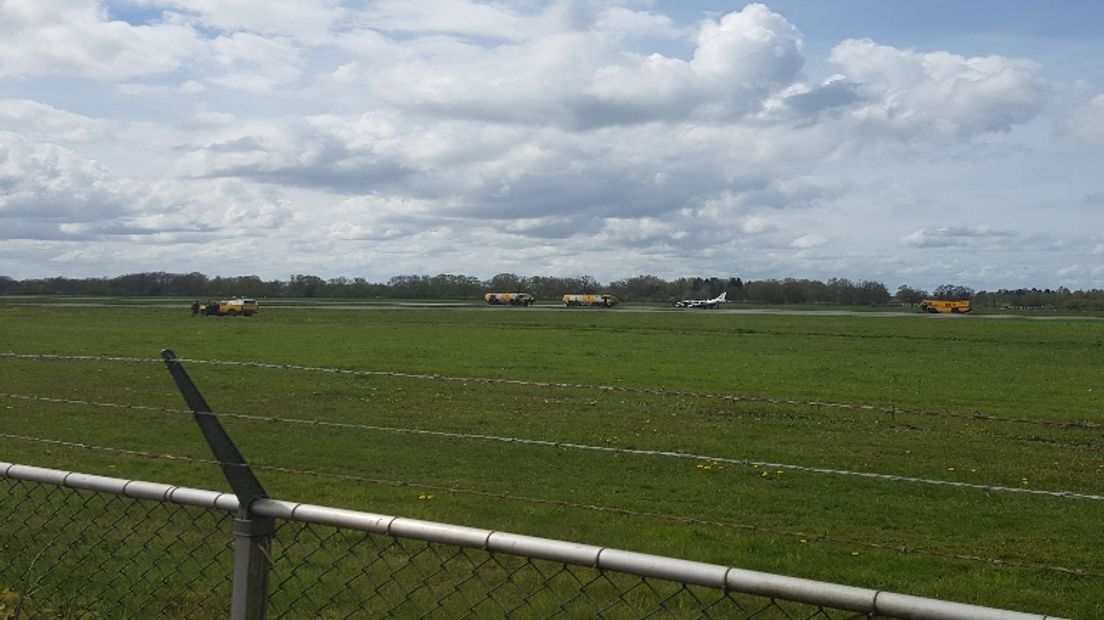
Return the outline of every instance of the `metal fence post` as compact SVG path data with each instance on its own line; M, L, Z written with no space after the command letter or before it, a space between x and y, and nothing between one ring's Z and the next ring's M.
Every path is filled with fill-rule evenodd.
M247 510L241 510L235 520L234 531L234 553L233 588L231 606L231 620L262 620L266 617L270 560L271 537L274 532L274 519L264 517L250 516Z
M275 530L274 518L252 515L251 506L255 500L269 497L229 436L171 350L163 349L161 354L170 372L238 500L240 508L234 526L234 552L233 587L231 606L231 620L264 620L267 615L267 607L271 538Z

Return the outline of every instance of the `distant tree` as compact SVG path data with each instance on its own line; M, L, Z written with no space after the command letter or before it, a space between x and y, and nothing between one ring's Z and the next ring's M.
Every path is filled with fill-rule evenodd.
M827 303L835 301L835 295L831 286L819 281L805 279L785 278L780 283L783 303L794 304L821 303ZM845 290L846 286L840 288Z
M602 285L596 278L588 275L583 275L578 278L579 292L586 294L595 294L600 292Z
M539 300L557 300L561 298L563 294L573 291L577 291L577 284L574 280L557 277L539 276L526 278L527 291Z
M958 285L944 284L934 289L933 294L936 299L951 300L957 299L961 300L971 300L974 294L974 290L968 287Z
M208 281L207 277L201 273L195 272L185 274L171 274L165 286L165 294L175 296L199 297L205 295Z
M856 285L848 279L844 278L830 278L827 283L831 298L834 303L845 305L854 305L859 303L859 297Z
M293 275L288 283L287 292L288 296L295 297L314 297L318 296L325 283L323 279L317 276L311 275ZM226 290L219 292L223 295L231 295L235 293Z
M637 301L655 301L666 300L672 295L669 283L657 276L651 275L640 275L624 280L611 282L609 287L612 293L624 300Z
M271 287L254 274L247 276L240 276L224 279L224 284L229 290L227 294L234 296L253 297L258 297L265 296L269 291ZM320 291L326 291L325 294L329 294L328 289L318 278Z
M727 282L725 290L728 292L728 299L731 301L737 301L744 298L744 283L740 277L730 277Z
M905 304L914 305L918 304L930 296L926 290L912 288L907 285L900 285L895 295L896 300L900 303Z
M844 278L833 278L826 282L792 278L743 282L741 278L685 277L671 281L649 274L612 282L607 287L591 276L566 277L520 276L504 272L485 282L473 276L445 274L395 276L385 283L372 283L363 278L337 277L327 281L313 275L294 275L288 280L265 281L254 275L209 278L200 272L181 274L145 272L118 276L74 279L58 277L17 280L0 274L0 295L154 295L213 299L233 296L262 297L298 296L302 297L423 298L458 298L477 297L486 290L530 292L539 299L556 300L566 292L611 292L624 300L639 301L713 297L726 290L730 299L775 304L825 303L880 304L891 298L884 285L874 281L855 282ZM1070 291L1067 287L1005 289L975 292L966 286L942 285L932 293L902 284L893 297L901 303L916 303L930 297L969 299L978 307L1104 311L1104 289Z
M890 294L884 283L873 281L864 281L858 284L858 303L865 305L882 305L887 303L890 299Z
M157 296L163 294L167 274L160 272L147 272L122 275L110 279L109 284L112 294L131 296Z
M705 285L707 290L706 295L711 298L716 297L726 290L727 280L716 277L711 277L706 280Z
M354 277L349 286L349 296L357 298L367 298L381 296L382 284L375 284L368 282L364 277Z
M784 303L787 297L781 281L773 280L758 280L745 282L744 293L747 300L755 303L778 304Z
M682 299L687 298L701 298L704 294L704 280L699 277L690 278L688 277L681 277L672 282L670 288L670 297Z
M524 292L525 286L522 278L512 273L501 273L492 277L488 283L489 292Z
M473 298L482 296L483 282L474 276L451 274L439 274L429 279L427 295L434 298L449 299Z

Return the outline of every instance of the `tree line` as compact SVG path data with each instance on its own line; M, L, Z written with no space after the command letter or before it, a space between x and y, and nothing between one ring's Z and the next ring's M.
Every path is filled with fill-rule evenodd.
M727 291L729 301L766 304L914 305L925 299L970 299L976 307L1076 310L1104 310L1104 290L1028 289L981 291L950 283L929 291L902 285L892 294L882 282L833 278L826 281L792 278L743 281L740 277L685 277L669 280L651 274L603 283L588 275L572 277L526 276L503 272L487 280L473 276L452 274L395 276L386 282L371 282L361 277L324 279L314 275L292 275L288 280L264 280L257 276L209 277L199 272L185 273L146 272L99 278L45 278L18 280L0 275L0 295L164 296L209 299L236 296L270 298L480 299L485 292L528 292L540 300L557 300L565 293L609 293L625 301L667 302L673 299L710 298Z

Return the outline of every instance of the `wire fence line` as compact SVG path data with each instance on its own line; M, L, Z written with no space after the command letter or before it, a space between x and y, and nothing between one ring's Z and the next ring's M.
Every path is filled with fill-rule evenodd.
M417 428L392 426L372 425L362 423L336 422L314 418L293 418L269 415L221 412L217 414L226 418L268 422L372 431L415 434L432 434L462 438L476 438L483 437L494 440L503 440L520 443L528 440L524 438L510 438L486 435L468 434ZM0 397L26 401L85 406L100 408L178 414L190 414L190 411L162 406L138 405L130 403L119 403L12 393L0 393ZM1074 448L1084 448L1086 444L1082 441L1053 439L1045 442L1050 445ZM1041 441L1037 436L1025 437L1005 437L1013 441L1035 444ZM938 433L943 435L980 436L968 431L946 431ZM707 415L719 416L724 414L712 413ZM918 429L910 427L910 431L916 432Z
M747 460L727 459L674 452L637 450L607 446L592 446L584 444L567 443L478 434L453 433L420 429L414 429L341 423L337 422L332 423L318 420L304 420L292 418L283 418L268 416L251 416L244 414L213 414L209 414L212 418L230 417L263 421L305 425L331 426L341 428L359 428L363 430L386 432L413 433L446 437L465 440L491 441L548 447L560 449L591 450L609 453L656 457L687 459L702 461L724 462L730 464L760 466L801 470L804 466L790 466ZM224 463L217 460L203 460L177 456L121 449L33 437L9 435L0 435L9 438L48 443L66 446L108 451L120 454L137 455L153 458L171 458L187 461L204 462L220 466L235 465L234 463ZM514 574L510 568L504 566L497 560L489 563L484 560L473 560L463 549L459 555L453 550L443 554L433 549L426 551L411 551L405 548L398 548L398 554L403 557L411 556L436 558L440 561L451 558L459 558L462 565L483 566L491 566L494 571ZM795 617L836 617L827 613L823 608L815 608L810 616L802 613L789 613L772 598L763 607L749 607L748 617ZM143 409L162 412L193 414L198 412L155 407L134 406L116 403L94 403L90 401L78 401L67 399L56 399L23 395L8 395L14 398L22 398L26 400L39 400L43 402L57 402L87 406L101 406L122 409ZM357 480L379 484L392 484L409 485L400 481L380 481L339 474L331 474L324 472L315 472L285 468L257 466L258 469L303 475L329 476L349 480ZM336 591L323 599L319 599L308 592L296 594L293 605L303 605L305 601L316 607L320 600L325 605L335 604L344 597ZM417 607L419 611L414 615L431 615L425 610L434 611L450 610L444 617L455 617L455 603L445 604L443 597L435 600L426 600L426 606ZM1083 575L1087 573L1060 567L1048 567L1032 566L989 559L958 556L958 558L1012 566L1022 566L1035 569L1050 570ZM324 537L314 531L313 526L300 529L308 539L314 542L324 539L346 540L347 536L339 533ZM714 605L721 604L728 610L731 603L714 602L707 605L701 610L695 611L690 617L731 617L731 613L727 611L716 616L709 615L708 610L715 609ZM423 580L420 585L415 586L414 590L404 590L405 594L397 599L400 607L419 592L435 589ZM519 610L529 609L529 596L523 596L521 605L516 603L505 606L496 601L492 601L492 608L511 610L511 615ZM588 387L569 384L555 384L490 380L491 383L505 383L551 387ZM484 609L473 603L472 597L461 597L468 602L465 614L472 616L480 616ZM375 616L380 613L381 608L365 606L361 603L355 603L353 616L370 610ZM682 604L667 608L666 603L661 602L655 610L647 613L666 613L683 610ZM567 504L553 500L542 500L531 498L515 498L499 495L498 497L515 501L538 501L566 506ZM644 575L642 585L631 587L628 591L642 589L657 593L657 587L646 581L648 576ZM571 505L575 507L627 514L632 511L619 511L615 508L595 506ZM418 572L424 577L435 575L443 571L449 574L450 570L428 567ZM911 550L892 546L859 543L860 545L891 549L897 551L907 553ZM647 513L636 513L638 516L655 517L685 521L682 517L666 515L651 515ZM291 577L281 579L280 583L294 584L303 580L293 572ZM396 551L393 546L372 545L379 553ZM816 468L807 468L810 473L839 473L839 471ZM135 358L111 358L107 361L118 361L137 362L148 361ZM451 492L474 494L491 495L475 491L460 489L447 489ZM761 531L754 528L737 524L726 524L712 523L729 527L738 527L752 531ZM1069 494L1065 492L1049 492L1043 491L1036 494L1053 495L1069 498ZM454 593L445 597L454 596L459 586L454 582L443 590ZM731 601L735 595L722 587L724 598L718 600ZM480 581L469 577L457 578L461 585ZM318 569L327 574L333 571L333 562L324 563L325 568ZM553 615L568 613L569 608L564 607L561 602ZM619 602L608 608L599 607L599 612L615 609L620 609L623 603ZM582 615L593 615L605 617L620 617L602 613L595 613L591 607L589 612ZM684 594L664 594L663 600L670 600L666 597L682 599ZM34 555L32 566L45 551L45 547ZM578 586L581 581L574 573L569 573L573 582ZM680 583L678 592L685 592L689 586L685 583ZM635 612L627 612L622 617L636 617L642 614ZM895 481L912 482L926 482L922 479L905 479ZM809 536L812 540L829 540L822 536ZM418 378L440 379L440 377L432 375L425 375ZM389 613L399 607L385 607L381 609ZM331 370L303 367L308 370L329 372ZM302 617L298 612L290 615L278 617ZM686 396L688 393L670 393L666 395ZM698 602L700 597L690 594L689 598ZM311 557L315 552L306 552L303 557ZM398 614L404 617L411 609L406 607L406 612ZM589 386L595 389L607 389L602 386ZM873 474L877 477L894 478L880 474ZM979 488L992 490L980 485L970 485ZM452 380L469 381L462 378L449 378ZM339 374L350 374L336 368ZM96 360L109 359L97 355ZM861 475L863 472L842 472ZM527 562L526 566L531 566L532 557ZM1022 491L1018 488L1012 487L1017 493ZM47 547L56 544L52 540ZM546 615L536 615L532 617L546 617ZM935 553L929 555L949 556ZM355 575L350 581L360 578ZM1086 499L1083 497L1074 497L1074 499ZM481 380L471 380L480 384ZM608 577L603 576L603 580L608 581ZM1027 491L1039 491L1034 488ZM536 570L541 575L544 571ZM743 612L744 608L736 605ZM239 365L236 363L227 363L231 365ZM88 356L80 356L83 360ZM15 592L14 596L22 596ZM313 611L306 615L314 615ZM861 615L869 615L869 611ZM163 557L169 557L166 552ZM391 375L394 373L381 373ZM925 553L922 549L919 553ZM458 574L463 572L462 568Z
M341 375L439 381L491 385L509 385L548 388L587 390L630 394L786 405L886 414L892 416L897 414L936 417L985 422L1006 423L1063 428L1094 429L1104 428L1104 423L1087 420L1049 420L1008 416L998 416L976 412L938 411L856 403L836 402L664 389L531 380L453 376L439 374L341 368L245 361L180 358L181 362L194 364L325 373ZM14 353L0 351L0 359L55 361L102 361L132 363L161 363L161 359L123 356Z
M215 417L312 426L429 436L465 440L486 441L528 446L633 456L677 459L800 472L811 474L858 478L889 482L915 484L975 490L987 493L1010 493L1089 501L1104 501L1104 495L1100 495L1062 490L1050 490L974 483L821 467L673 451L654 450L585 444L581 443L468 433L326 421L317 419L302 419L263 415L232 413L210 413ZM169 408L87 401L82 400L0 393L2 397L31 401L191 415L192 411Z
M412 481L375 478L353 474L301 469L253 463L250 467L259 471L313 477L365 484L416 489L535 505L540 505L633 517L657 521L731 529L756 534L786 537L803 541L812 541L851 547L889 551L904 555L914 555L997 566L1088 577L1104 577L1104 573L1051 564L1042 564L967 554L945 552L897 543L876 542L833 536L823 532L817 533L785 530L758 525L636 510L556 499L540 498ZM159 459L215 466L234 465L213 459L118 448L13 434L0 433L0 438L151 459Z
M970 620L1043 620L1046 616L975 606L563 541L263 498L244 508L252 517L277 520L265 561L270 574L262 615L277 618L427 617L432 618L550 618L554 617L639 618L935 618ZM10 560L0 567L0 617L225 618L232 584L230 538L243 508L232 494L4 463L0 463L0 477L6 489L0 533L0 555Z
M433 431L413 428L332 422L315 418L290 418L278 416L224 412L218 415L239 419L338 427L344 424L346 428L392 432L428 433ZM170 413L191 413L185 410L161 406L148 406L125 403L117 403L10 393L0 393L0 397L30 401L49 402L128 410L165 412ZM1086 446L1085 441L1051 439L1044 442L1051 445L1077 448ZM983 435L967 430L938 431L938 434L968 436L974 437ZM1014 441L1028 443L1038 443L1042 440L1035 436L1027 437L1003 437ZM712 412L703 415L722 417L728 415L722 412ZM1062 428L1091 428L1078 426L1073 427L1061 422ZM917 428L909 427L909 431L918 432Z

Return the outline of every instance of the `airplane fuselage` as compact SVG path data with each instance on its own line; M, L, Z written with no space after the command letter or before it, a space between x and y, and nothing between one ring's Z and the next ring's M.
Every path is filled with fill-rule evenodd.
M692 309L714 309L721 303L727 302L727 292L723 292L718 297L711 299L693 299L677 300L673 302L673 306L677 308Z

